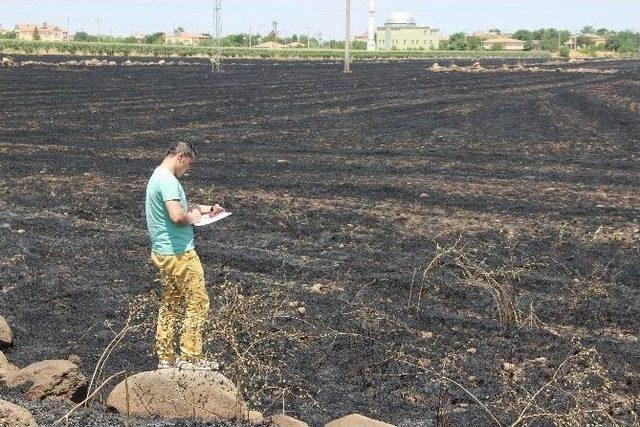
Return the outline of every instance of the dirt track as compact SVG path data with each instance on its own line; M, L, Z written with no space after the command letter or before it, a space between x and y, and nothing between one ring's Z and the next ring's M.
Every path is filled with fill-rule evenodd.
M433 425L439 406L453 425L487 424L491 420L473 399L456 387L444 388L433 377L392 357L400 351L464 384L508 422L519 410L507 407L503 361L525 366L532 358L548 357L549 368L526 383L534 391L573 350L579 337L582 347L596 349L619 397L633 400L640 392L640 268L638 248L640 187L640 73L637 62L592 62L587 67L620 70L615 74L533 73L437 74L424 71L430 62L355 63L353 76L341 76L339 63L239 61L225 63L226 74L212 77L206 66L74 68L36 66L0 69L0 226L0 311L14 327L16 343L6 356L17 365L78 354L87 375L124 320L131 297L155 290L144 221L144 186L168 141L184 137L196 143L201 156L184 185L193 202L212 194L236 215L218 227L198 231L198 247L215 294L221 264L232 282L241 283L246 294L306 302L305 319L293 315L277 327L331 334L283 356L288 378L309 394L287 399L287 409L314 426L354 411L402 426ZM506 284L519 312L539 320L503 330L491 294L453 277L459 266L446 263L424 283L418 309L415 278L436 254L436 243L447 248L459 240L492 269L525 268ZM128 338L110 362L108 371L149 369L154 366L152 334ZM308 291L315 282L344 289L322 295ZM634 417L628 410L618 418L626 424ZM96 416L119 420L94 409Z

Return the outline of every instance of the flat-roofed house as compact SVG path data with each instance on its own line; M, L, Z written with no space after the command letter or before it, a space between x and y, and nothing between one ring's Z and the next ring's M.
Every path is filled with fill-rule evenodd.
M487 39L482 42L484 49L488 50L495 49L499 46L502 50L509 51L525 51L525 41L520 40L505 36L501 36Z
M383 27L378 27L376 33L376 50L430 50L438 47L440 40L440 33L438 29L417 25L415 20L411 14L405 11L393 11Z

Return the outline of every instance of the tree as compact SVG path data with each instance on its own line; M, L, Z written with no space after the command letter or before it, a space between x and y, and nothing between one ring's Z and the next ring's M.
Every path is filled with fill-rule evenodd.
M500 29L491 29L490 28L489 33L494 33L500 35L502 34Z
M182 26L178 26L175 30L174 28L174 32L176 35L179 34L184 33L185 31L183 27Z
M18 35L16 31L6 31L8 32L0 33L0 38L5 39L16 39Z
M352 42L351 47L354 50L366 50L367 46L367 42L363 41L357 41L357 40Z
M580 35L577 38L577 45L580 47L588 47L595 46L596 43L592 36Z
M596 31L596 35L600 36L604 36L608 35L610 31L606 28L601 28Z
M145 43L148 44L163 44L165 40L165 34L161 32L155 32L157 33L152 33L145 36Z
M39 40L41 39L37 25L34 29L33 34L33 40Z
M587 25L588 26L584 26L581 31L581 34L585 35L594 34L595 32L595 28L594 30L593 26Z
M626 53L637 52L640 48L640 33L634 33L631 31L623 31L613 34L611 34L606 42L605 47L607 50L611 50L622 53Z
M514 38L519 40L526 41L530 41L534 40L534 37L532 32L528 30L517 30L513 35Z
M92 41L93 37L86 32L82 31L78 31L80 32L76 32L73 38L74 41L83 42L85 42Z

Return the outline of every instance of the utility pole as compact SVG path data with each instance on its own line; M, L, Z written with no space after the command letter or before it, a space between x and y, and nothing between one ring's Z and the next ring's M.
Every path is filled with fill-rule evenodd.
M221 14L222 4L222 0L213 0L213 17L214 39L212 45L212 55L211 60L213 73L222 73L222 54L221 43L222 21Z
M307 49L310 49L310 29L311 28L307 27Z
M250 26L249 31L249 46L251 49L252 45L252 26Z
M95 19L97 27L97 32L96 37L97 35L99 41L100 37L100 25L101 19L98 17L95 18Z
M350 32L351 10L351 0L346 0L346 17L345 40L345 56L344 69L344 73L347 74L351 73L350 66Z

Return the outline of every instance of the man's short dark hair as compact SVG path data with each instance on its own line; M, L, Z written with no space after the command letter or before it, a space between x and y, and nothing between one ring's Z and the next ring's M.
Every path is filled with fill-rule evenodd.
M194 158L196 157L197 153L195 149L192 144L186 141L179 141L172 143L167 152L167 156L173 156L181 154Z

